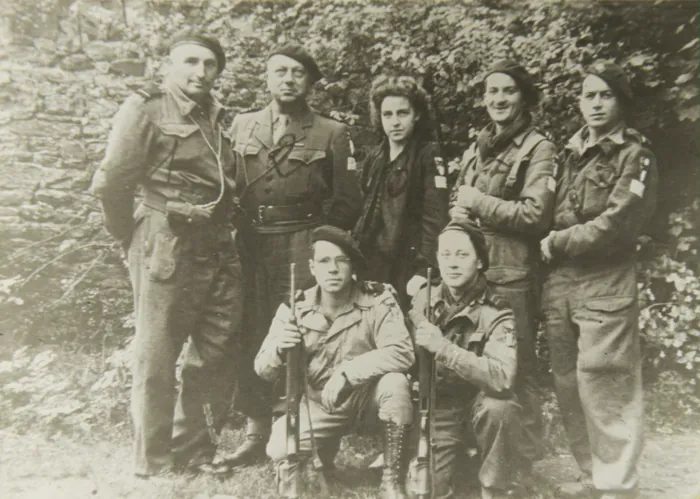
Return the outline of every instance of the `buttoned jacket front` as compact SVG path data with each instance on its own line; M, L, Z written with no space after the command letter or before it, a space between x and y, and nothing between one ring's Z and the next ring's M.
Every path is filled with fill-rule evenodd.
M557 199L554 218L554 234L552 238L552 250L554 255L568 260L598 260L602 257L614 257L623 258L634 253L638 235L655 210L658 176L654 154L647 148L648 142L638 131L622 126L594 144L588 144L588 131L585 126L571 138L566 148L566 155L557 191Z
M348 230L352 228L361 208L361 197L350 149L349 134L346 126L339 122L317 115L308 108L299 116L293 117L278 145L273 142L273 103L263 110L239 115L234 119L230 133L235 149L243 158L243 166L238 173L237 181L244 187L241 197L241 206L255 218L263 206L286 206L308 203L315 204L324 215L306 220L299 220L284 227L267 227L264 223L254 229L259 232L279 232L292 231L322 223L328 223Z

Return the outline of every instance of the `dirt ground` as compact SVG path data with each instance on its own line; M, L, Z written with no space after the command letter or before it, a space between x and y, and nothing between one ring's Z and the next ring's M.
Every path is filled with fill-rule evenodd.
M189 480L182 479L166 484L134 479L129 472L129 442L76 442L66 437L46 438L0 432L0 497L7 499L157 498L213 499L217 496L252 499L276 497L271 466L267 464L241 469L223 480L201 477ZM653 434L648 436L641 464L642 499L700 499L700 433L678 433L669 435ZM345 476L341 483L334 483L331 488L332 496L342 498L375 498L377 477L363 467L364 457L346 445L340 458L339 478ZM527 497L546 499L555 498L552 486L560 481L573 479L575 475L575 464L569 453L562 453L537 463L535 470L543 485ZM228 445L234 445L237 437L229 430ZM479 496L464 490L461 496L465 498L475 498Z

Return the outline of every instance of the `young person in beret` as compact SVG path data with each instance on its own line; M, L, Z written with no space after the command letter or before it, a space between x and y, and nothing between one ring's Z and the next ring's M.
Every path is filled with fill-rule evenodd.
M643 443L643 397L638 319L639 315L635 255L637 239L655 209L657 190L657 171L655 158L646 139L637 131L626 125L633 98L629 80L620 66L607 62L596 62L588 69L582 84L579 105L585 124L566 144L557 193L553 230L541 241L542 258L547 264L542 298L556 391L571 450L582 473L577 482L564 484L559 494L563 497L593 497L607 499L633 498L638 496L639 475L637 466Z
M536 378L538 367L536 352L536 316L539 306L539 241L551 227L556 185L557 154L554 144L538 131L533 121L532 112L538 101L538 91L531 76L523 66L511 60L496 61L487 73L484 84L484 102L491 121L479 134L476 141L463 157L461 171L452 194L450 214L453 220L470 219L479 224L484 234L489 251L490 265L485 277L495 293L507 299L513 308L518 339L518 376L516 390L523 408L525 437L520 448L525 469L543 454L540 398Z

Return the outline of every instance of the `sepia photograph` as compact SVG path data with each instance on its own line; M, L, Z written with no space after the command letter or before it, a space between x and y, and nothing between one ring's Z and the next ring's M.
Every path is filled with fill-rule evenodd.
M0 0L0 496L4 499L700 499L700 4L694 0Z

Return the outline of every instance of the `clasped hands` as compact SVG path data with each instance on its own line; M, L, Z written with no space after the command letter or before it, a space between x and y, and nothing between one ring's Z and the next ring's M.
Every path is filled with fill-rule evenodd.
M341 370L336 369L324 386L321 395L321 403L323 407L327 412L331 413L336 409L340 402L342 397L351 386L345 374ZM286 322L277 337L276 346L276 350L279 356L283 357L287 351L302 342L302 333L296 324L292 322Z

